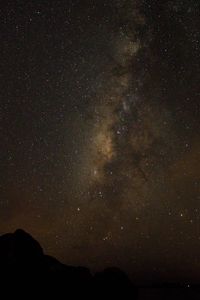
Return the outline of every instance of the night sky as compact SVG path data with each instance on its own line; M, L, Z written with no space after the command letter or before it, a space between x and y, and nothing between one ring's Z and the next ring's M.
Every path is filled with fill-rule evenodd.
M23 228L39 240L46 252L68 264L89 266L93 271L110 266L118 266L138 280L182 280L195 281L200 278L200 65L200 5L197 0L174 1L138 0L70 0L16 1L7 0L0 4L0 138L1 142L0 161L0 234Z

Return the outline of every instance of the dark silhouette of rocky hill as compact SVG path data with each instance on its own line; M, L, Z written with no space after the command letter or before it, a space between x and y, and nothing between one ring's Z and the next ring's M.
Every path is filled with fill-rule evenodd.
M110 268L92 275L89 269L82 267L74 267L63 264L53 257L46 255L40 245L31 235L18 228L14 233L10 233L0 236L0 299L74 299L78 298L95 299L137 299L141 300L152 299L156 300L159 299L169 300L186 299L200 299L200 290L199 286L186 286L163 284L152 286L136 288L123 271L116 268Z
M14 295L15 297L19 296L28 298L31 296L37 297L42 296L46 298L50 297L58 299L71 299L78 295L87 296L93 299L101 298L105 298L109 295L113 297L137 299L137 290L125 274L118 269L112 268L96 274L92 276L89 269L82 267L78 267L68 266L61 263L56 259L50 256L44 254L43 250L39 243L25 231L18 229L14 233L10 233L0 236L0 293L4 292L9 296ZM72 293L73 297L68 296Z

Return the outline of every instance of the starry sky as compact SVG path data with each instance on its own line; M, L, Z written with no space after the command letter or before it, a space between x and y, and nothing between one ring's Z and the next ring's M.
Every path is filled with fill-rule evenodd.
M68 264L89 266L93 271L114 265L121 268L137 280L180 280L197 281L200 275L200 105L200 4L195 0L158 1L154 0L69 0L17 1L6 0L0 7L1 36L0 53L0 137L1 141L0 164L0 234L22 228L34 235L43 246L46 252Z

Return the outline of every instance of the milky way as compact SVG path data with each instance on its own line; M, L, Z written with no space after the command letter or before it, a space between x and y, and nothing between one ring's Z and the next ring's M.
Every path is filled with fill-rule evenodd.
M1 192L0 231L3 233L21 226L37 237L44 246L47 252L70 264L81 264L96 269L114 265L121 267L138 280L151 278L181 278L194 281L199 275L200 230L199 226L200 214L199 196L200 190L199 155L200 151L199 136L200 131L199 122L199 78L200 74L199 57L200 52L199 5L194 1L142 1L120 0L116 1L88 1L84 4L79 1L48 1L48 7L44 2L26 4L20 1L18 6L9 2L2 8L3 24L1 31L3 35L1 64L3 68L1 98L1 129L0 134L2 142L1 161Z

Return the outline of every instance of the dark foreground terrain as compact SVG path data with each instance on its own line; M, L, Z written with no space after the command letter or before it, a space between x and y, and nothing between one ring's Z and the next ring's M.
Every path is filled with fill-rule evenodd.
M84 297L92 299L105 299L109 298L113 299L117 298L122 299L186 299L200 299L200 289L196 286L183 287L179 286L145 287L136 287L123 272L116 268L109 268L92 276L89 269L82 267L74 267L64 265L54 258L44 254L43 250L38 242L28 234L22 230L18 230L13 233L5 234L0 237L0 287L1 299L5 299L12 296L12 299L23 298L29 299L31 298L38 299L42 298L49 299L73 299L78 296L82 298Z

